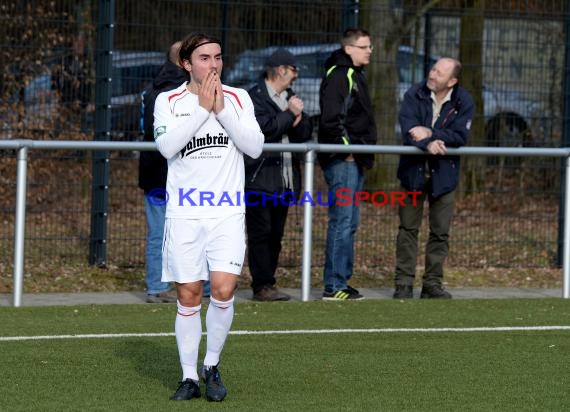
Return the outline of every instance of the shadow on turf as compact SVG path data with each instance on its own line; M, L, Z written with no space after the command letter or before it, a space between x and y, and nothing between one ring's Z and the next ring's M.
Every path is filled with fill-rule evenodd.
M175 344L170 341L134 339L130 339L120 343L117 347L116 352L117 356L128 361L139 375L146 380L155 380L170 390L175 390L180 376L180 369L178 355Z

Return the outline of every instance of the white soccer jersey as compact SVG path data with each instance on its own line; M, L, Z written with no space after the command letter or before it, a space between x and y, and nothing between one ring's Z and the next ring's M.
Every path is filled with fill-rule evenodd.
M208 218L225 216L245 212L244 193L244 172L243 153L255 158L261 154L264 137L255 118L253 105L249 95L245 90L223 85L224 109L219 113L209 112L200 106L197 95L189 92L185 83L176 89L159 94L155 102L154 117L154 134L158 149L168 162L167 192L168 198L166 217L173 218Z

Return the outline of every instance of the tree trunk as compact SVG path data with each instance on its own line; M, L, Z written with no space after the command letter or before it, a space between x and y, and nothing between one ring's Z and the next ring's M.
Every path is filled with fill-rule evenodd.
M469 146L485 146L485 138L483 90L482 70L483 64L482 60L483 56L482 49L483 41L485 0L467 0L462 11L459 52L459 58L463 66L463 72L461 83L470 93L474 100L475 106L475 113L469 140ZM464 187L466 193L478 191L483 183L484 179L483 173L485 169L485 157L463 157L464 167Z
M396 13L389 0L361 1L361 11L362 21L361 26L370 32L374 50L371 62L367 69L367 73L377 128L378 144L390 145L397 144L395 133L398 113L397 93L399 80L396 58L400 40L399 31L402 23L401 16ZM397 157L393 155L376 155L374 168L367 173L366 188L371 190L393 186L396 176L396 167Z

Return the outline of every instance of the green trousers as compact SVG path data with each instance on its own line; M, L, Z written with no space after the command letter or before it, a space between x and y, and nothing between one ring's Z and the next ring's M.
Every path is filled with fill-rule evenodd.
M437 198L432 197L424 191L421 195L417 195L415 205L413 196L406 196L403 206L399 206L399 217L400 221L396 244L396 260L395 285L413 285L416 271L418 248L418 235L421 227L423 214L423 207L427 199L429 206L429 235L426 246L425 255L425 272L423 276L423 286L441 285L443 276L443 266L449 250L449 232L454 210L455 190Z

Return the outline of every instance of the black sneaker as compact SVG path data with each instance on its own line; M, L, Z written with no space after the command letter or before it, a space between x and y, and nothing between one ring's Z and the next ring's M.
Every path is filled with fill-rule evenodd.
M181 381L178 388L174 394L170 398L170 400L190 400L194 398L200 398L201 394L198 382L188 378L187 380Z
M282 292L274 286L265 286L253 294L253 300L258 301L264 302L277 301L288 301L292 298L290 296Z
M451 299L452 295L448 292L440 285L434 285L432 286L423 286L421 293L420 298L425 299Z
M218 402L223 401L227 394L227 391L221 379L220 373L218 369L217 365L213 366L204 366L202 372L203 380L206 386L205 393L206 399L209 401L213 401Z
M346 286L348 287L344 290L348 290L350 294L355 295L361 295L359 291L358 290L354 288L349 285Z
M342 290L338 290L333 292L325 290L323 294L323 300L332 301L357 300L361 300L365 298L355 289L350 287L348 287Z
M413 286L411 285L397 285L396 284L395 289L393 296L394 299L412 299L413 297Z

